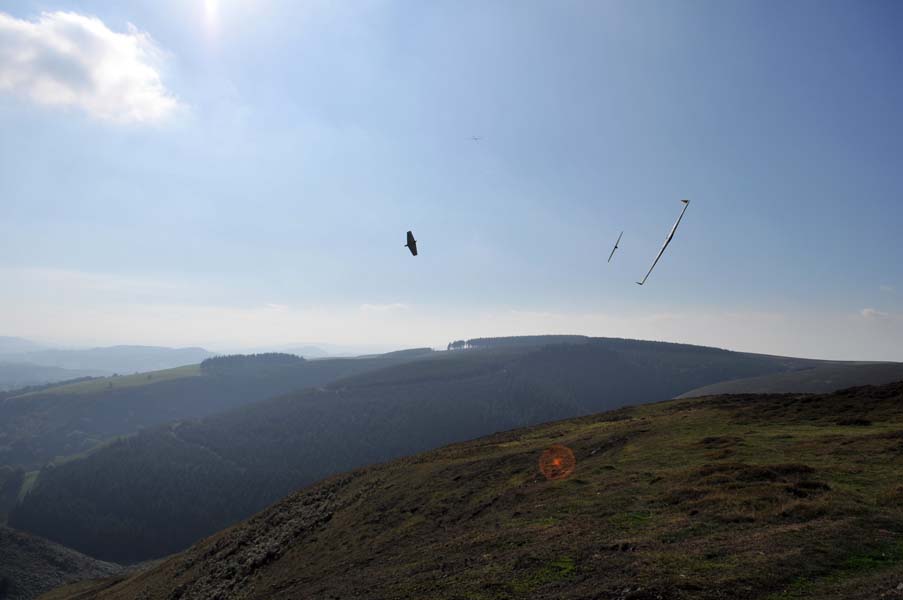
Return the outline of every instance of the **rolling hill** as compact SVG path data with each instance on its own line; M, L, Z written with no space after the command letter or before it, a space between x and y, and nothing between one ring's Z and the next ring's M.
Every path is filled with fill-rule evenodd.
M720 382L698 388L682 394L680 398L686 398L713 395L753 393L827 393L846 388L867 385L880 385L903 380L903 363L828 363L803 369Z
M83 457L42 469L10 516L11 524L100 558L125 563L166 555L253 513L286 494L330 474L499 431L671 397L709 382L798 368L812 361L752 355L694 346L628 340L583 338L576 340L545 339L482 344L479 349L436 353L346 378L327 385L260 402L197 421L181 421L121 439Z
M365 359L329 359L309 361L290 355L270 354L239 358L210 358L202 364L122 377L112 377L48 387L33 391L17 391L0 394L0 465L19 465L29 468L37 468L54 459L86 452L116 436L128 434L172 420L198 418L291 391L313 386L320 386L337 379L410 360L430 352L426 349L377 356Z
M663 402L511 431L332 477L281 500L250 519L213 536L141 574L82 586L83 596L63 587L42 599L95 598L99 600L228 598L237 600L413 598L503 600L527 599L710 600L872 599L897 597L903 568L903 382L881 387L856 388L829 395L740 395ZM556 445L571 448L577 465L570 477L548 480L539 473L538 461L546 449Z
M27 349L21 345L7 344L7 347L18 349L13 352L0 352L0 360L66 369L95 371L105 374L124 374L166 369L200 362L215 355L202 348L194 347L184 348L126 345L85 349Z
M71 582L108 577L124 572L121 566L96 560L40 538L0 526L0 600L30 600L61 585Z
M37 386L75 379L103 375L104 373L99 371L66 369L25 363L5 362L0 362L0 392L33 386Z

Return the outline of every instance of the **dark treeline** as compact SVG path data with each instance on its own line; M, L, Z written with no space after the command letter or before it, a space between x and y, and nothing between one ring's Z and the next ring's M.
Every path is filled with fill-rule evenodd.
M214 357L206 359L199 364L203 373L210 374L236 376L245 373L251 373L258 374L262 368L273 369L301 367L306 361L303 357L285 353L261 353L249 355L227 355Z
M10 523L97 557L115 561L139 561L172 553L211 533L253 513L295 489L336 472L499 431L651 401L662 400L711 382L786 370L788 361L700 347L619 340L583 340L577 344L556 344L495 352L449 352L348 378L327 387L272 399L208 418L158 428L121 441L83 458L42 472L34 489L11 514Z
M465 340L459 340L448 343L447 350L477 349L482 348L517 347L535 346L560 343L581 343L592 339L585 336L575 335L541 335L539 336L499 337L491 338L476 338Z

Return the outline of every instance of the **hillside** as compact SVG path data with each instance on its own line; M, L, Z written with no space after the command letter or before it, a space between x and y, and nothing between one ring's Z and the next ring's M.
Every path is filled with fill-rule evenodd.
M46 388L26 393L10 392L0 395L0 465L19 465L29 468L39 467L56 458L78 454L92 449L111 438L179 419L199 418L249 403L311 386L320 386L337 379L410 360L410 355L388 355L362 359L330 359L308 361L289 355L270 354L229 361L230 368L219 368L222 359L207 359L206 368L196 365L136 375L98 379Z
M20 349L16 352L1 353L0 359L5 360L66 369L87 370L111 374L115 373L124 374L166 369L191 364L195 364L215 355L202 348L195 347L183 348L175 348L148 346L123 345L83 349Z
M903 461L903 382L889 386L860 388L822 396L729 396L665 402L508 432L333 477L286 498L247 521L211 537L144 574L105 582L87 597L104 600L172 598L291 599L317 598L368 599L406 598L541 599L611 598L620 600L858 598L892 597L903 578L903 491L899 479ZM549 481L538 472L537 459L551 445L566 445L576 456L576 469L569 478ZM60 592L43 597L47 600L72 597Z
M85 377L103 375L101 371L63 369L58 367L50 367L25 363L7 362L0 362L0 392L31 386L36 386Z
M903 380L903 363L826 363L803 369L720 382L694 389L681 395L682 398L729 394L798 393L828 393L842 389L866 385L880 385Z
M508 344L482 349L439 353L350 377L322 387L261 402L201 420L179 422L118 441L84 457L43 469L9 519L11 524L104 559L124 563L162 556L183 549L198 539L250 515L293 490L331 474L499 431L670 397L706 383L791 368L807 361L742 354L703 347L625 340L583 338L579 343L558 343L545 346Z
M123 572L123 568L118 565L98 561L43 539L0 526L0 600L30 600L54 588L69 582L107 577Z
M0 336L0 355L17 354L41 350L47 348L40 344L27 339L17 337L5 336Z

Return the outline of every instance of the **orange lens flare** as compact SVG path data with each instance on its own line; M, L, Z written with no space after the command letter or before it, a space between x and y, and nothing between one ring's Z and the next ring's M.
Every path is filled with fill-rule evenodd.
M562 445L553 445L544 451L540 457L539 462L539 470L548 480L558 480L565 479L575 472L576 460L574 455L570 448Z

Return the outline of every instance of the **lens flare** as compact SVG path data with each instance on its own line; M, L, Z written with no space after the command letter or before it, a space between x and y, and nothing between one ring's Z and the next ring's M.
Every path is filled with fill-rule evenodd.
M576 459L571 449L563 445L553 445L544 451L540 457L539 462L539 471L549 480L560 480L565 479L573 473L576 467Z

